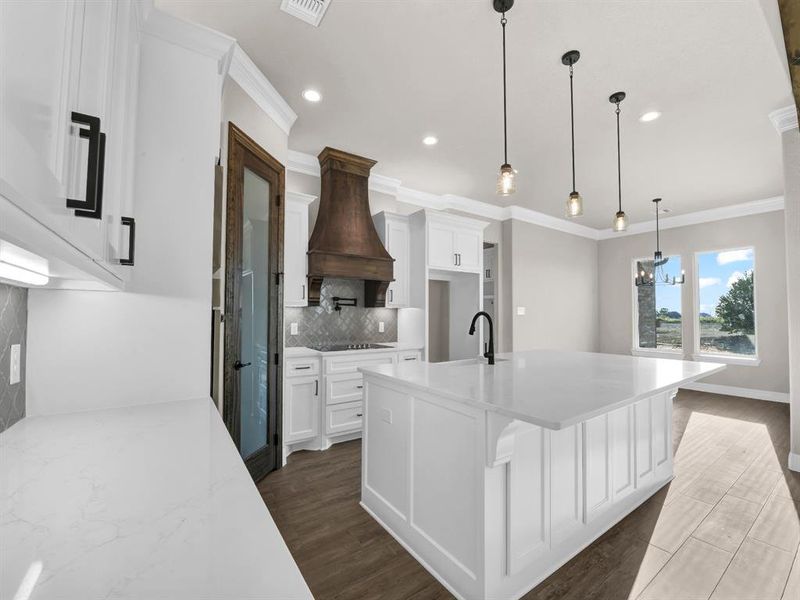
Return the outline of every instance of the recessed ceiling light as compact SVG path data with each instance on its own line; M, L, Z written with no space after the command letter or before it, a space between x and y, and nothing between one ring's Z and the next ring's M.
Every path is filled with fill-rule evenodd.
M661 112L657 111L650 111L641 115L639 119L642 122L649 122L653 121L657 119L661 116Z
M302 97L306 100L313 103L319 102L322 98L321 94L317 90L311 89L307 89L302 92Z
M423 138L423 144L430 146L436 145L438 142L438 138L434 136L430 135Z

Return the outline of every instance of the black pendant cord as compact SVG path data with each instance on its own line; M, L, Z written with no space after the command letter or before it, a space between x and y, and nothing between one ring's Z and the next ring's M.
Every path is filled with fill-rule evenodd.
M570 87L570 94L571 116L571 140L572 146L571 150L572 156L572 181L573 193L576 193L575 168L575 144L574 121L574 110L573 87L573 66L569 65Z
M505 29L507 20L503 11L501 20L502 32L502 43L503 65L503 110L504 132L504 165L508 165L507 150L507 102L506 95L507 95L506 88L506 42Z
M620 139L620 111L619 102L616 102L616 117L617 139L618 163L618 192L619 208L619 212L622 212L621 195L621 162Z
M656 226L657 244L657 248L656 252L659 253L660 251L660 246L659 223L659 206L657 201L656 204Z

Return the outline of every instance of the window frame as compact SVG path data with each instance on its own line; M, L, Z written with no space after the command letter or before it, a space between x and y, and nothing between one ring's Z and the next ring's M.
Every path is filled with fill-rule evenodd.
M755 273L757 269L757 254L755 245L746 245L748 246L727 247L716 249L708 249L694 252L693 269L693 305L692 309L693 323L693 333L694 341L692 351L692 359L696 361L709 362L746 366L758 366L761 361L759 354L760 345L758 338L759 331L758 314L758 294ZM754 276L753 301L754 322L755 354L749 355L718 353L704 353L700 351L700 337L701 333L700 320L700 288L699 284L700 274L699 259L700 255L739 250L752 250L752 268Z
M656 357L683 360L686 355L686 350L684 342L684 317L683 296L681 295L681 349L640 348L639 343L638 318L638 298L637 287L634 282L637 272L637 263L644 261L653 261L652 256L643 258L633 258L631 264L631 289L632 309L631 313L632 317L632 343L631 354L635 356ZM683 256L680 254L672 254L667 257L677 257L681 259L681 265L683 269Z

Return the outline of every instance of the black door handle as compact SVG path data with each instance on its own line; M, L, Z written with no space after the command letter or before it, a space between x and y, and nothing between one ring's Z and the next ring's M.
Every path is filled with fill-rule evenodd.
M237 371L252 364L251 362L243 363L239 360L238 360L234 363L233 368Z
M128 257L124 259L120 259L120 265L132 266L134 265L135 243L135 219L131 217L121 217L122 225L126 225L130 227L129 233L128 250Z
M66 206L75 210L75 216L102 219L102 199L104 178L105 134L100 131L101 123L100 118L76 112L72 112L71 118L72 122L88 126L89 130L81 128L79 134L81 138L89 139L86 191L86 196L85 200L73 199L67 199Z

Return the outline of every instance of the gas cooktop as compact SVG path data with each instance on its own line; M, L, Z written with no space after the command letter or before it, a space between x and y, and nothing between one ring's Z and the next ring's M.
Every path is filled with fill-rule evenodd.
M309 346L313 349L322 352L330 352L354 350L388 349L393 348L390 346L381 344L367 343L361 343L359 344L335 344L325 345Z

